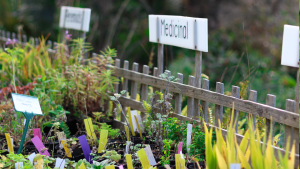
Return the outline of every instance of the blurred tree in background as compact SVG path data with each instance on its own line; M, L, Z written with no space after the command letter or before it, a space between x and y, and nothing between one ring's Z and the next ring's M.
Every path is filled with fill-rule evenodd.
M282 38L284 24L299 25L298 0L225 0L152 0L29 0L0 0L0 29L17 33L19 29L28 36L39 36L51 33L50 40L55 41L59 38L60 31L58 26L60 6L70 6L92 8L90 30L87 34L87 41L92 43L95 53L109 46L118 50L118 57L121 61L128 60L140 63L140 72L142 64L148 64L153 56L152 62L156 67L157 45L149 42L148 25L148 14L178 15L203 18L208 18L209 28L209 52L203 54L203 66L202 71L210 77L210 89L214 90L216 81L222 81L225 85L225 90L231 90L230 85L239 85L239 82L250 80L251 89L258 91L258 102L265 103L267 93L277 95L277 107L285 108L285 99L295 99L296 69L280 65ZM188 75L194 74L194 51L165 45L165 67L175 73L179 72L184 74L184 83L187 83ZM74 31L70 31L75 38L80 34Z

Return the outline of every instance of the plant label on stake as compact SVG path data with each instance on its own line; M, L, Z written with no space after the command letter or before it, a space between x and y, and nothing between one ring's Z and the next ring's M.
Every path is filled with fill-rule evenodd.
M230 164L230 169L241 169L241 164Z
M134 117L138 128L138 130L140 134L141 139L143 139L143 138L140 126L137 118L135 114Z
M103 149L104 151L107 143L108 131L109 130L101 130L100 133L100 138L99 142L98 153L102 153Z
M130 141L129 130L128 126L125 125L124 128L125 126L126 138L127 136L127 141Z
M42 140L41 133L41 132L40 128L35 128L34 130L33 128L34 136L38 136L40 139L41 140ZM25 120L25 122L26 122L26 121Z
M33 160L36 155L37 154L33 153L27 157L31 163L32 164L33 164Z
M179 142L178 147L178 152L176 153L180 154L181 151L182 153L182 148L183 142Z
M192 124L188 124L187 127L187 152L189 152L190 148L188 148L191 143L191 139L192 129Z
M180 154L175 154L175 161L176 169L185 169L185 161L181 156Z
M64 169L65 163L65 159L58 158L56 159L55 168Z
M18 152L19 155L23 149L23 147L25 140L26 135L28 128L29 123L32 118L36 115L43 115L42 112L39 101L37 97L35 97L24 95L13 93L11 94L14 106L15 111L23 113L26 119L26 123L25 124L21 141Z
M131 142L130 141L126 141L126 143L125 154L129 154L129 149Z
M86 169L85 164L84 166L84 162L82 162L78 169Z
M67 146L66 140L61 140L63 146L66 154L68 156L66 157L72 158L71 152L70 151L68 147Z
M21 169L22 168L23 169L24 165L23 167L23 162L18 162L16 163L15 164L15 169Z
M124 169L123 165L121 165L120 164L119 169Z
M129 169L133 169L132 158L131 159L131 154L126 154L125 157L126 157L127 167Z
M88 162L92 163L92 160L90 160L94 157L91 155L90 156L91 151L87 140L85 135L80 136L78 138L80 143L85 157Z
M111 166L107 166L104 168L109 169L115 169L115 166L113 165L109 165Z
M135 134L133 126L133 122L131 112L132 114L130 107L127 108L128 113L130 126L132 134L132 136L135 136Z
M144 169L149 169L151 166L149 162L148 158L144 149L139 149L141 150L137 151L137 154L139 158Z
M156 162L151 149L150 146L146 146L148 147L144 148L146 154L148 158L150 165L155 165L156 163Z
M50 157L50 154L49 153L42 142L39 138L40 137L36 136L35 137L31 139L31 140L35 146L37 150L38 150L41 155L46 155Z
M12 141L9 133L5 133L5 135L8 147L9 153L14 153L13 144L13 142Z
M144 127L142 121L141 115L139 114L137 114L137 117L136 115L138 123L142 132L144 132Z
M84 122L88 137L94 139L92 140L96 141L96 138L94 130L93 125L91 118L87 118L89 119L84 119Z

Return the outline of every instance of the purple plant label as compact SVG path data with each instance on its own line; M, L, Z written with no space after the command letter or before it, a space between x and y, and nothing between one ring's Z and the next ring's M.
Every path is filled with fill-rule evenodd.
M34 136L38 136L40 139L41 140L42 140L41 133L41 132L40 128L35 128L34 130L33 128Z
M85 157L88 162L92 163L92 160L90 160L94 157L91 155L90 156L91 151L87 140L85 135L81 135L83 136L78 137L80 143Z
M38 150L41 155L46 155L50 157L50 154L49 153L42 142L38 136L35 136L35 137L31 139L31 140L35 146L37 150Z
M178 147L178 152L176 153L180 154L181 151L182 153L182 150L183 142L179 142Z
M124 169L122 164L121 166L120 164L119 169Z
M148 147L144 148L145 151L147 156L150 163L150 165L155 165L156 163L156 162L151 149L150 146L146 146Z

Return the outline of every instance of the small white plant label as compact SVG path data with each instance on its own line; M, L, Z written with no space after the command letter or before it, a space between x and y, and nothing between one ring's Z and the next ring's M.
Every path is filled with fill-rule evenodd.
M38 115L42 115L42 112L41 107L39 101L37 97L35 97L24 95L12 93L12 98L14 105L15 110L18 112L28 113L32 113Z
M61 7L60 16L59 27L62 28L70 29L79 30L86 32L90 31L89 30L90 19L91 13L91 9L89 8L79 8L73 7L63 6Z
M33 153L29 156L28 157L28 158L31 163L32 164L33 164L33 160L36 155L37 154Z
M146 146L148 147L144 148L145 151L149 161L150 165L155 165L156 163L156 162L151 149L150 146Z
M299 26L285 25L284 26L283 41L282 46L281 65L289 66L299 68Z
M55 168L64 169L65 163L65 159L62 159L58 158L56 159Z
M230 169L241 169L241 164L230 164Z
M188 124L187 126L187 151L188 151L191 149L189 148L188 147L191 143L191 139L192 129L192 124Z
M126 143L125 154L129 154L129 150L131 142L130 141L126 141Z
M136 133L136 130L138 132L139 131L138 128L136 121L134 117L135 116L137 116L137 110L131 110L131 119L133 127L133 129Z
M61 150L63 148L63 144L62 144L61 140L66 140L66 136L65 136L64 132L58 132L57 134L59 142L59 146Z
M144 127L142 122L142 118L141 118L140 114L136 114L138 115L136 116L139 124L140 126L141 132L144 132Z
M15 169L23 169L24 165L23 167L23 162L17 162L19 163L15 163Z

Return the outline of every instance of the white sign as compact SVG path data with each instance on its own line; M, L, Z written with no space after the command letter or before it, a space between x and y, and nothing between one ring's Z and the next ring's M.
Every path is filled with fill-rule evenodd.
M17 112L21 112L25 113L25 112L29 113L33 113L37 115L42 115L42 112L38 98L36 97L25 95L18 94L12 93L12 98L14 105L14 107Z
M299 26L285 25L284 24L283 42L282 46L281 65L289 66L294 67L299 67Z
M241 164L230 164L230 169L241 169Z
M63 159L57 158L56 161L55 168L64 169L65 163L65 159Z
M208 20L205 18L196 18L179 16L159 15L148 15L149 23L149 41L164 44L197 50L198 51L208 52Z
M60 15L60 19L59 26L62 28L72 29L76 30L80 30L86 32L90 31L89 30L90 18L91 13L91 9L89 8L79 8L63 6L61 8Z
M187 151L188 151L191 149L189 148L188 147L191 143L191 139L192 129L192 124L188 124L187 126Z
M27 157L31 163L32 165L33 163L34 157L37 155L34 153L31 154L31 155Z

